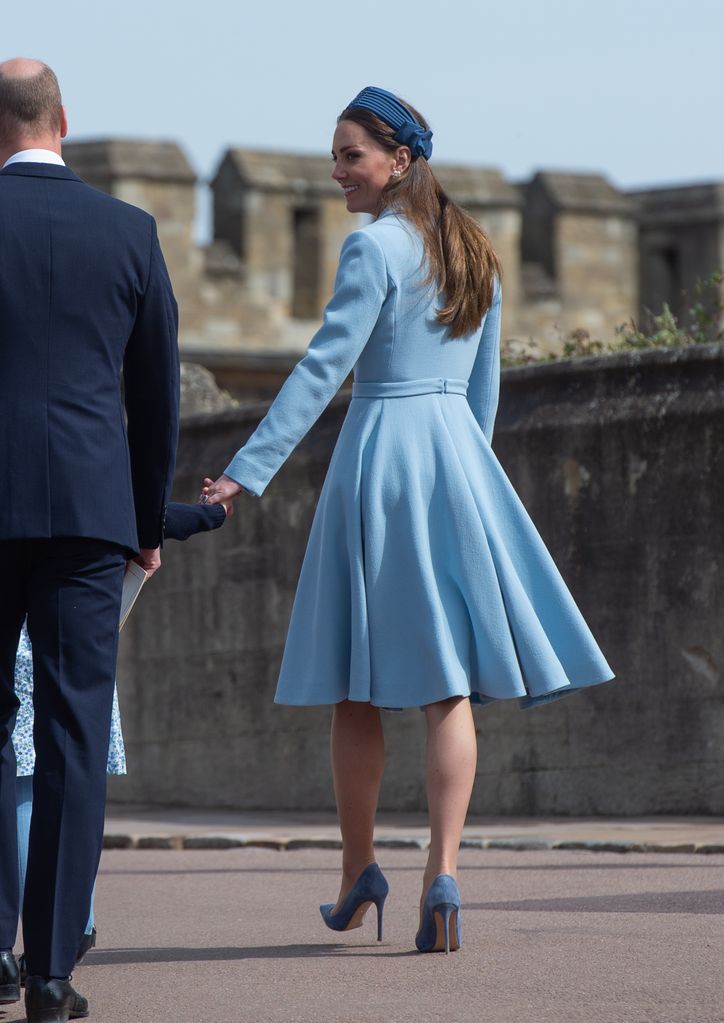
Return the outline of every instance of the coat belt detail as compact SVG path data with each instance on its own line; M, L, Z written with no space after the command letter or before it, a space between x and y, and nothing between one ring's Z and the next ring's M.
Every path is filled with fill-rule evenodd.
M444 394L467 395L468 381L459 379L428 378L399 381L369 382L354 382L352 390L352 398L383 398L406 397L436 393Z

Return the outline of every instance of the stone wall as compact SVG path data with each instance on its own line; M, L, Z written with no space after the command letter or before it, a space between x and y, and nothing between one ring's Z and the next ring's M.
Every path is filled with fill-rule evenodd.
M684 187L653 189L632 193L640 211L640 296L643 309L658 312L665 301L676 315L680 316L692 302L697 282L706 279L717 269L724 269L724 183L703 183ZM724 301L724 280L719 289L719 299ZM715 296L709 295L707 300L712 301Z
M240 369L247 359L290 357L303 352L319 323L323 306L331 294L342 241L361 219L348 214L328 156L232 148L225 151L210 185L213 198L213 240L203 248L194 242L195 203L200 182L181 148L173 142L105 139L65 144L63 152L70 166L91 184L150 211L157 218L159 234L181 310L180 344L188 360L201 362L234 381L235 395L246 402L261 394L255 370L247 376ZM571 331L582 329L603 341L612 338L617 326L667 301L678 314L686 308L682 293L724 265L724 186L722 182L624 193L601 175L541 171L524 184L510 182L496 168L437 164L433 167L447 193L469 211L491 236L504 268L503 338L519 340L512 346L559 352Z
M198 179L181 148L173 142L106 139L66 144L63 151L68 164L87 182L149 211L156 217L161 241L181 310L180 343L190 359L203 360L215 354L301 352L309 342L332 290L342 241L361 219L348 213L339 187L332 179L329 157L231 148L224 153L210 185L213 197L213 242L202 248L192 240ZM566 331L584 325L604 335L636 311L638 279L635 210L607 180L595 175L538 174L525 189L505 179L496 168L435 164L435 170L448 194L464 206L489 234L504 264L504 337L538 337L546 348L560 349ZM556 257L550 271L524 251L532 232L543 230ZM541 274L549 288L540 294ZM545 214L534 220L541 203Z
M634 317L638 308L638 256L636 205L599 175L571 174L540 172L524 188L525 202L521 246L524 293L516 308L516 336L534 338L543 351L560 352L563 341L573 330L587 330L594 338L608 340L613 338L616 327Z
M232 148L226 152L212 181L215 236L228 243L242 264L244 299L267 311L267 323L257 331L257 345L269 350L304 348L318 323L323 305L332 293L341 245L358 220L347 213L339 187L331 178L330 158Z
M494 447L541 532L617 674L619 680L527 713L508 703L476 712L480 758L472 810L484 814L724 814L724 554L724 345L547 364L505 372ZM343 395L333 403L260 500L240 500L236 514L219 532L164 547L164 567L142 594L122 638L119 690L129 757L129 778L111 780L114 800L246 808L330 808L333 804L327 753L328 709L276 708L271 701L295 584L317 496L347 403ZM218 474L265 410L259 406L188 418L182 430L175 497L193 499L201 476ZM388 760L381 805L388 809L423 809L423 715L410 711L386 717Z
M159 238L180 309L180 345L186 349L201 348L218 351L243 348L257 332L263 333L268 318L265 310L245 301L241 262L221 241L205 250L195 243L193 236L196 202L197 176L180 147L174 143L125 139L103 139L63 144L63 155L69 166L89 184L151 213L156 218Z

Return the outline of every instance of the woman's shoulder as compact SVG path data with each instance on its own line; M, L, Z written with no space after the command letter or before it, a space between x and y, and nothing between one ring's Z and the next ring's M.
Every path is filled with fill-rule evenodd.
M388 210L383 212L377 219L356 229L349 237L356 236L363 246L380 249L387 261L413 253L419 257L419 250L422 244L421 240L414 226L404 215Z

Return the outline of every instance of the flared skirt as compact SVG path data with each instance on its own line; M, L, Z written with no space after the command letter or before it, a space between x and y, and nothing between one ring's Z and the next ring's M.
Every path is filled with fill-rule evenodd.
M407 397L352 399L318 503L296 593L275 701L287 705L333 704L348 699L391 708L421 706L454 696L469 696L476 702L517 698L523 707L534 706L614 677L543 542L476 421L463 394L424 394Z

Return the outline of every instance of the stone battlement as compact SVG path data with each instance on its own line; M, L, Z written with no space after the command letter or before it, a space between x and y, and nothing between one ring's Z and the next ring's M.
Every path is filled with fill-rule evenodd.
M285 365L306 347L332 291L341 242L359 220L347 213L341 192L331 177L331 160L324 156L230 148L222 156L210 185L213 201L213 241L205 248L196 244L193 237L198 179L182 149L175 142L104 139L66 144L63 151L68 164L89 183L153 213L181 309L181 345L183 352L201 362L234 362L234 390L251 397L268 393L257 388L255 373L238 367L257 365L273 354L275 365ZM611 339L616 326L666 302L677 312L682 305L681 294L724 264L724 182L622 193L603 175L542 171L523 184L508 181L496 168L437 164L433 167L445 190L482 224L495 245L504 266L504 338L534 339L543 351L559 351L571 330L585 329L596 338Z

